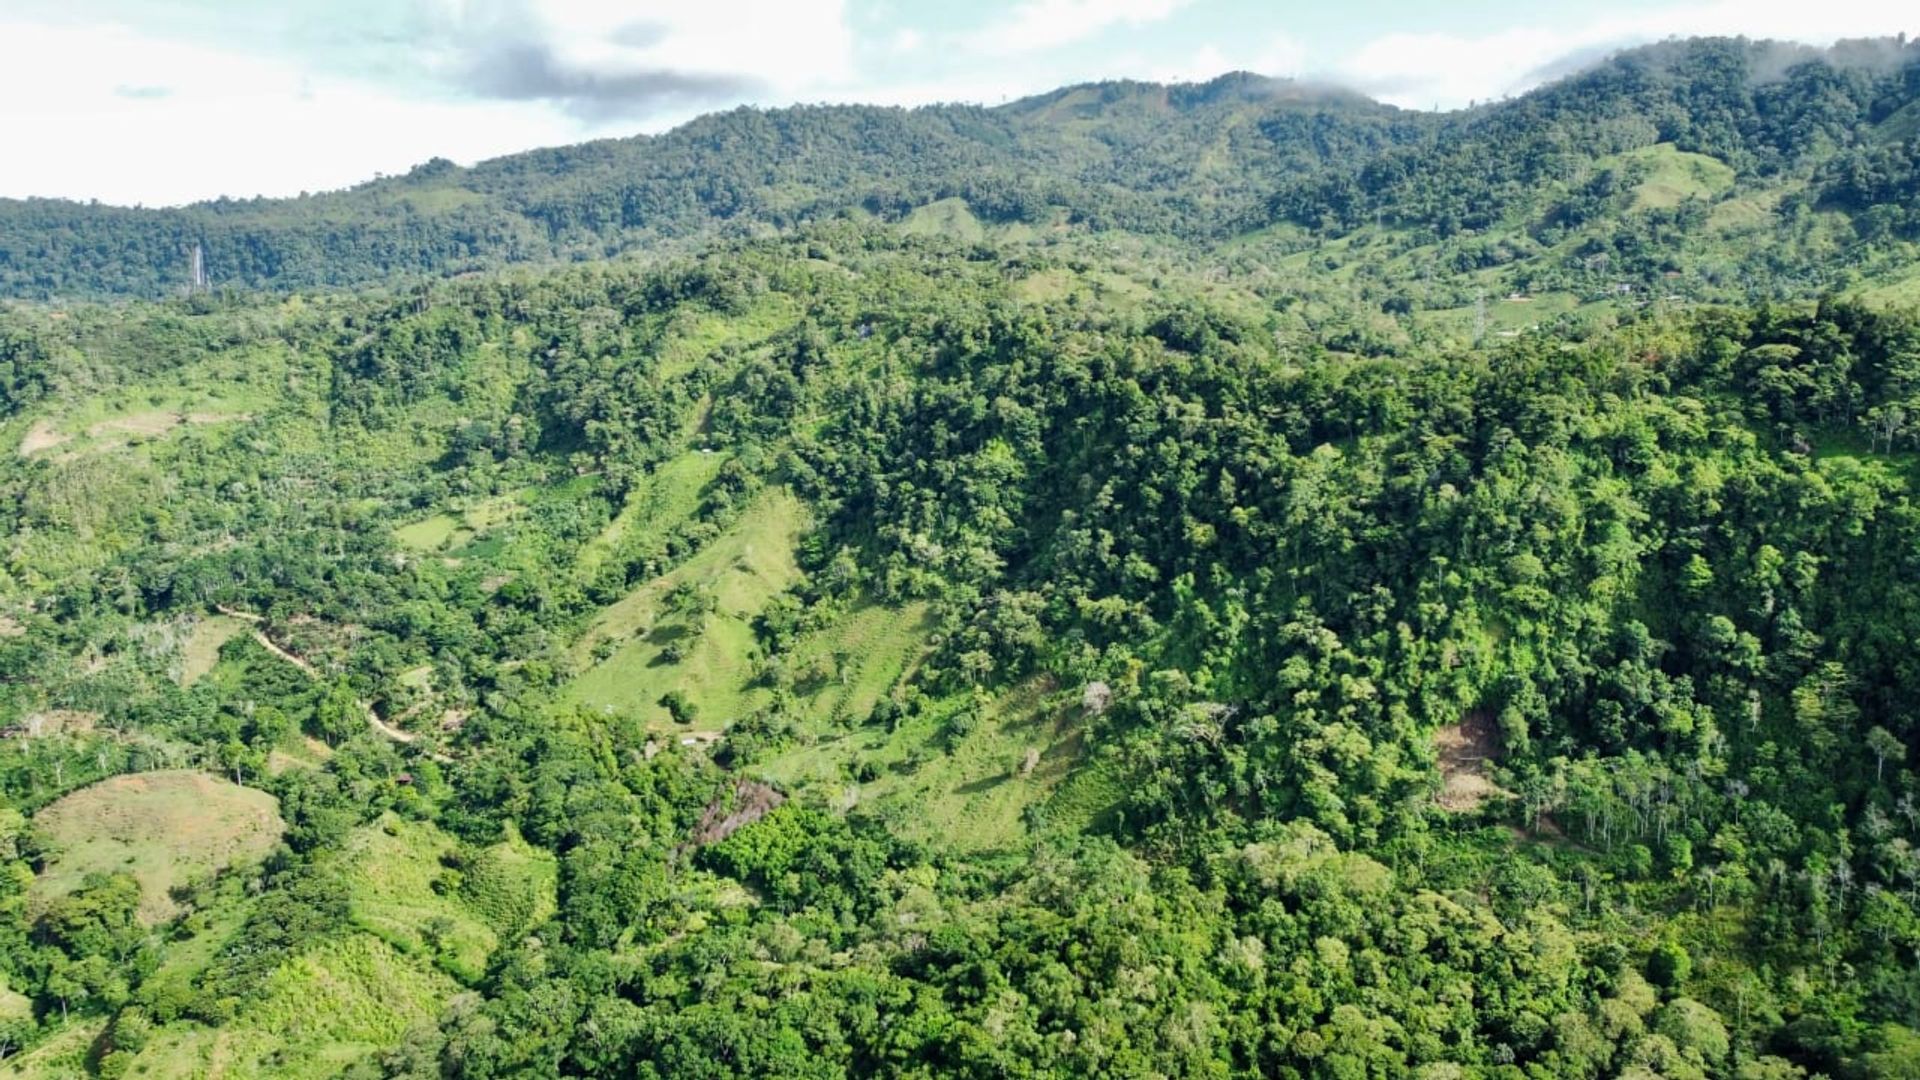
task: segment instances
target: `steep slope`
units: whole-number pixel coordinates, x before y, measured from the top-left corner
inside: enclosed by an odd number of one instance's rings
[[[0,880],[17,887],[0,920],[16,1075],[631,1076],[1149,1075],[1828,1076],[1912,1076],[1912,943],[1920,939],[1914,718],[1920,322],[1843,303],[1636,313],[1475,349],[1407,335],[1361,357],[1246,280],[836,223],[650,270],[609,265],[445,283],[430,292],[4,310],[0,332],[38,377],[0,416],[0,438],[118,429],[0,458],[0,530],[13,539],[0,581]],[[204,762],[278,802],[285,847],[185,882],[58,850],[76,790],[165,761]],[[201,616],[263,611],[313,677],[237,633],[190,685],[176,678]],[[129,415],[238,399],[245,421],[134,426]],[[1663,190],[1722,174],[1663,149]],[[403,744],[367,731],[363,700],[415,737]],[[142,888],[170,888],[164,923],[141,922]],[[57,709],[97,718],[57,728],[28,719]]]

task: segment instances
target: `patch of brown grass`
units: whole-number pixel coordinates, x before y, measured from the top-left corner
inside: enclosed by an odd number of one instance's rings
[[[163,434],[183,422],[183,417],[174,411],[154,410],[114,417],[94,423],[87,428],[87,435],[93,439],[108,435],[153,436]]]
[[[18,449],[19,456],[26,457],[56,447],[70,440],[72,436],[57,430],[50,421],[42,420],[33,424],[23,439]]]
[[[1497,757],[1497,742],[1491,717],[1482,711],[1468,713],[1463,722],[1438,729],[1434,738],[1443,785],[1435,800],[1443,810],[1461,813],[1476,811],[1486,800],[1501,792],[1488,777],[1490,765]]]
[[[113,777],[70,794],[42,809],[33,817],[33,825],[52,851],[30,891],[35,904],[43,905],[78,888],[88,873],[127,872],[141,885],[140,917],[148,924],[164,921],[178,912],[170,890],[195,878],[264,857],[285,830],[273,796],[196,770],[168,770]]]
[[[758,821],[786,801],[785,796],[767,784],[758,781],[742,780],[736,786],[730,799],[718,799],[707,806],[690,839],[693,844],[702,846],[720,842],[739,829]]]
[[[65,734],[82,734],[94,730],[101,718],[97,713],[75,710],[56,709],[37,712],[27,715],[20,723],[17,734],[27,738],[39,738]]]

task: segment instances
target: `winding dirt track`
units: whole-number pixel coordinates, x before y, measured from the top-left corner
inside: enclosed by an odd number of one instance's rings
[[[256,614],[235,610],[222,605],[214,605],[221,614],[254,624],[251,635],[263,648],[302,671],[311,679],[318,681],[322,676],[307,660],[292,653],[269,638],[261,627],[265,619]],[[397,728],[383,720],[367,701],[356,699],[356,703],[374,730],[392,741],[403,744],[411,744],[417,741],[418,735]],[[437,752],[430,752],[429,756],[438,762],[449,763],[451,759]]]

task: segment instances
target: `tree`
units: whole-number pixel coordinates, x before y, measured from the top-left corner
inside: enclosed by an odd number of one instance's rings
[[[1690,976],[1692,968],[1692,959],[1688,951],[1677,942],[1667,941],[1656,944],[1649,954],[1646,969],[1648,979],[1657,986],[1671,990],[1682,987]]]
[[[697,721],[699,713],[698,708],[683,691],[675,689],[667,692],[659,700],[659,705],[667,711],[674,723],[690,725]]]
[[[1882,780],[1886,761],[1890,759],[1903,760],[1905,755],[1905,747],[1897,737],[1883,727],[1876,725],[1868,731],[1865,742],[1868,750],[1876,758],[1876,784]]]

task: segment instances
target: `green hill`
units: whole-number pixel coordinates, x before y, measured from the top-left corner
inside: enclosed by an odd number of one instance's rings
[[[1920,318],[1903,119],[1915,85],[1905,42],[1810,51],[1701,40],[1630,52],[1530,95],[1452,115],[1403,114],[1339,93],[1236,75],[1199,86],[1083,85],[998,108],[739,110],[663,135],[421,172],[316,199],[141,212],[37,203],[0,210],[7,288],[0,333],[0,1076],[685,1077],[1907,1078],[1918,1074],[1920,498]],[[166,299],[169,245],[194,234],[244,287]]]

